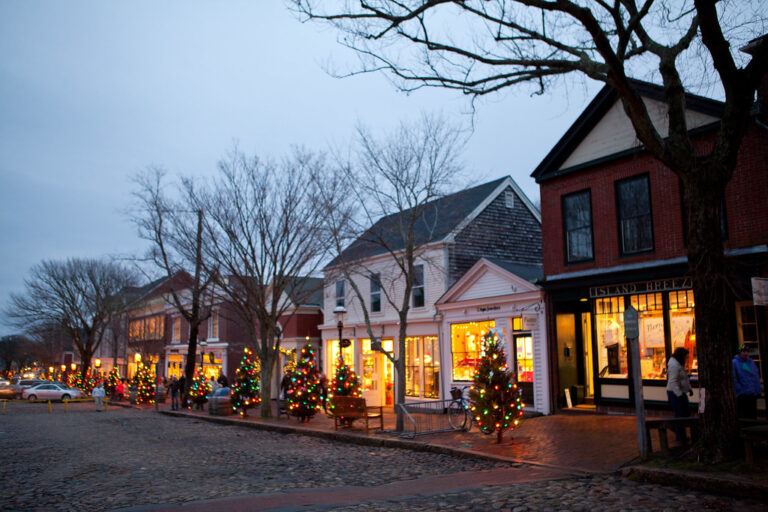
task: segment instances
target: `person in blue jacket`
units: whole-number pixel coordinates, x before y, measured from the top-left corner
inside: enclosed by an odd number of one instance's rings
[[[756,419],[757,413],[757,398],[761,393],[760,376],[756,363],[749,357],[748,348],[744,345],[740,345],[738,354],[732,360],[735,384],[735,389],[737,400],[737,410],[739,418]]]

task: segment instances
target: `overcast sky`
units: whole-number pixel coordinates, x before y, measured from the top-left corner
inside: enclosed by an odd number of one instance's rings
[[[145,247],[123,213],[130,202],[130,176],[150,165],[162,165],[175,174],[212,175],[218,161],[236,140],[243,151],[278,157],[297,144],[316,149],[347,144],[358,121],[375,131],[392,129],[400,120],[416,118],[420,112],[440,112],[469,127],[469,99],[455,91],[423,90],[407,95],[397,91],[383,74],[337,79],[325,72],[329,65],[339,69],[354,62],[355,56],[335,42],[335,33],[325,26],[298,23],[280,0],[209,2],[177,1],[5,1],[0,2],[0,235],[0,308],[4,308],[11,292],[21,292],[29,268],[40,260],[138,253]],[[464,161],[477,182],[511,175],[534,201],[539,191],[529,174],[573,122],[600,85],[575,86],[532,97],[522,90],[479,100]],[[0,335],[14,332],[0,312]]]

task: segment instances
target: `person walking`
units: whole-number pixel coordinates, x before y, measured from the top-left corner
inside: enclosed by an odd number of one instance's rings
[[[693,394],[688,375],[684,367],[685,362],[689,351],[682,347],[677,347],[667,365],[667,384],[666,388],[668,399],[674,413],[675,418],[690,417],[690,410],[688,396]],[[676,427],[675,432],[677,441],[682,443],[686,441],[685,430],[683,427]]]
[[[179,392],[180,403],[183,407],[187,407],[187,398],[185,394],[186,379],[183,373],[178,380]]]
[[[95,407],[96,411],[101,412],[104,406],[104,400],[106,393],[101,382],[99,382],[92,392],[92,396],[94,399]]]
[[[171,379],[170,386],[169,384],[171,396],[171,410],[178,410],[179,406],[179,382],[175,374]]]
[[[739,353],[735,355],[732,362],[733,368],[738,418],[751,419],[757,419],[757,399],[761,393],[761,389],[759,372],[756,364],[749,356],[748,348],[743,344],[738,347]]]
[[[328,385],[328,381],[326,376],[323,372],[320,377],[320,388],[323,410],[327,415],[327,407]]]

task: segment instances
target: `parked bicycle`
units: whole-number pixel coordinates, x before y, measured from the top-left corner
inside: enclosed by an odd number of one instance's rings
[[[452,428],[464,431],[470,431],[473,421],[472,415],[469,402],[464,397],[464,391],[470,386],[466,386],[462,388],[454,387],[450,391],[452,399],[447,409],[448,419]]]

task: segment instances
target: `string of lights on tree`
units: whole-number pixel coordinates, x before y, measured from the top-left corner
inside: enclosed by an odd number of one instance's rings
[[[342,354],[340,354],[335,363],[335,372],[328,393],[328,407],[332,414],[334,408],[332,399],[334,396],[341,397],[361,397],[362,395],[360,380],[353,368],[346,364]],[[341,418],[342,423],[346,421],[342,416]]]
[[[484,350],[476,369],[469,395],[473,417],[483,433],[488,434],[497,433],[497,443],[501,443],[504,432],[514,430],[519,424],[523,415],[523,404],[519,387],[515,375],[508,367],[500,336],[497,330],[491,329],[484,335],[483,342]]]
[[[315,351],[310,343],[302,348],[297,360],[296,367],[290,374],[290,383],[287,390],[288,408],[290,414],[297,417],[300,422],[308,422],[317,412],[321,406],[320,376],[315,363]]]
[[[211,390],[210,384],[202,372],[202,368],[195,369],[195,371],[190,388],[189,395],[190,401],[196,405],[198,409],[201,409],[203,405],[207,402],[210,396]]]
[[[257,357],[253,359],[252,351],[246,347],[244,353],[240,366],[236,369],[236,377],[231,389],[232,405],[234,412],[240,411],[242,417],[247,416],[247,409],[257,406],[261,401],[259,379],[260,365]]]
[[[119,372],[117,368],[113,368],[109,373],[106,379],[106,387],[108,393],[116,388],[120,380]]]
[[[140,362],[139,361],[136,375],[135,375],[133,383],[137,390],[136,399],[136,404],[151,404],[155,403],[155,391],[154,380],[149,367]]]

